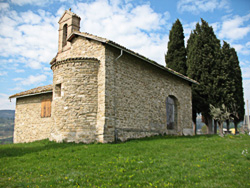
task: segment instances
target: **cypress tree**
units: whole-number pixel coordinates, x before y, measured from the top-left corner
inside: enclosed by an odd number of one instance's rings
[[[231,49],[229,44],[227,42],[223,41],[223,45],[221,51],[222,59],[222,63],[219,77],[221,81],[218,87],[221,88],[221,99],[219,102],[226,105],[230,112],[232,112],[232,104],[235,104],[235,100],[233,96],[236,90],[235,85],[236,87],[235,79],[232,79],[232,77],[234,73],[233,66],[234,68],[234,62],[233,57],[231,53]],[[229,120],[227,120],[227,130],[229,133]]]
[[[218,92],[215,87],[218,82],[217,78],[219,70],[219,66],[221,62],[220,46],[220,42],[214,33],[213,28],[209,26],[207,22],[201,19],[201,26],[198,22],[195,29],[192,33],[188,41],[187,50],[187,68],[188,66],[187,74],[189,77],[199,82],[200,85],[192,85],[193,101],[193,109],[198,113],[202,113],[205,119],[205,122],[208,127],[209,134],[212,134],[212,118],[210,114],[210,110],[209,105],[211,104],[216,107],[216,101],[219,101],[218,96],[219,96]]]
[[[221,50],[222,54],[222,64],[220,74],[220,80],[221,80],[220,84],[221,92],[220,90],[221,98],[220,102],[225,104],[231,113],[232,118],[233,117],[235,128],[235,132],[237,132],[237,127],[238,123],[244,119],[244,100],[242,82],[242,78],[241,71],[237,54],[234,48],[231,48],[229,44],[228,43],[224,41],[224,42],[223,46]],[[229,121],[227,121],[227,129],[229,132]]]
[[[234,80],[235,88],[233,95],[234,103],[230,106],[232,112],[234,121],[235,129],[235,133],[237,133],[237,126],[239,122],[244,120],[245,109],[244,108],[245,105],[244,100],[244,96],[242,82],[242,75],[237,54],[234,48],[231,48],[231,53],[233,65],[232,69],[233,73],[232,72],[231,78]]]
[[[197,80],[199,79],[198,75],[194,74],[194,72],[190,71],[195,69],[195,67],[193,66],[199,66],[199,64],[196,65],[193,63],[196,51],[194,50],[199,49],[199,48],[197,40],[198,33],[200,33],[200,24],[198,23],[196,24],[196,28],[195,30],[191,32],[189,39],[187,42],[187,74],[189,77],[194,79]],[[197,126],[196,122],[197,114],[200,113],[201,113],[201,108],[199,105],[200,103],[198,102],[202,100],[194,88],[196,86],[192,86],[192,118],[194,123],[195,131],[195,135],[197,132]],[[198,67],[196,68],[200,69]]]
[[[177,19],[175,23],[173,25],[169,35],[168,49],[167,53],[165,56],[165,58],[166,66],[184,75],[186,75],[187,68],[186,63],[186,51],[184,41],[184,37],[183,28],[181,23],[179,19]]]
[[[232,95],[235,91],[235,84],[233,78],[232,80],[233,68],[233,59],[232,59],[230,46],[227,42],[223,41],[223,45],[221,51],[222,58],[221,59],[221,67],[219,77],[221,81],[220,80],[219,86],[224,89],[222,90],[221,91],[221,100],[219,101],[221,104],[225,104],[228,108],[230,106],[228,105],[232,102],[234,103],[233,99],[233,95]]]

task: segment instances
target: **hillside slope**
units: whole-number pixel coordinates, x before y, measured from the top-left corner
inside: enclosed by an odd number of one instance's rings
[[[67,187],[71,188],[76,187],[106,187],[111,188],[126,187],[145,187],[149,188],[176,187],[190,188],[211,187],[238,187],[242,188],[250,186],[250,153],[245,152],[250,150],[250,136],[246,135],[238,135],[234,136],[228,135],[224,137],[203,135],[204,136],[184,137],[160,136],[129,141],[125,143],[111,144],[87,144],[61,143],[49,142],[48,140],[38,141],[33,143],[0,145],[0,187]]]
[[[7,118],[14,119],[15,115],[15,110],[0,110],[0,118],[9,119]]]
[[[15,112],[14,110],[13,110],[0,110],[0,144],[8,143],[12,143],[13,141],[14,122]]]

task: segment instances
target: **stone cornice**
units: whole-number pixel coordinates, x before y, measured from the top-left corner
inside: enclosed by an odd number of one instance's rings
[[[64,60],[59,61],[55,61],[51,63],[51,69],[55,66],[63,64],[72,63],[80,63],[86,61],[90,62],[89,61],[99,62],[100,61],[96,58],[82,57],[77,57],[75,58],[68,58]]]

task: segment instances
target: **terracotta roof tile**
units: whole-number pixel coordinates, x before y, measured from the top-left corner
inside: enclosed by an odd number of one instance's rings
[[[35,95],[43,93],[52,92],[53,90],[53,86],[51,85],[45,85],[47,86],[42,86],[35,88],[25,91],[15,94],[10,96],[9,98],[16,98],[23,97],[29,95]]]

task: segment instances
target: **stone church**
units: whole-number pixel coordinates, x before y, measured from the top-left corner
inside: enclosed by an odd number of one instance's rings
[[[59,20],[59,29],[58,52],[50,63],[53,74],[53,84],[36,88],[9,96],[16,99],[15,125],[14,132],[14,143],[27,142],[44,139],[48,139],[60,142],[64,141],[69,142],[82,142],[86,143],[97,142],[105,143],[117,140],[124,141],[133,138],[137,138],[161,134],[186,135],[193,135],[192,122],[192,100],[191,85],[197,82],[157,63],[110,40],[80,31],[80,17],[67,9]]]

